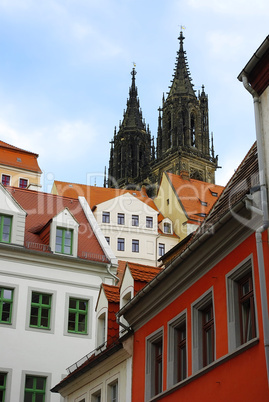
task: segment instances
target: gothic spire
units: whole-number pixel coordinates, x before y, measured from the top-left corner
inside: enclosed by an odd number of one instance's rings
[[[190,74],[187,60],[186,53],[183,48],[183,44],[184,38],[182,31],[181,30],[179,38],[180,45],[176,60],[175,71],[174,77],[168,94],[168,98],[177,95],[186,95],[190,96],[191,95],[196,96],[193,87],[192,80]]]
[[[127,101],[127,106],[122,123],[122,127],[126,129],[141,129],[146,130],[145,124],[144,124],[142,116],[142,112],[140,108],[139,100],[138,96],[137,89],[135,82],[135,76],[137,73],[133,67],[131,74],[132,76],[132,83],[130,88],[129,89],[129,98]]]

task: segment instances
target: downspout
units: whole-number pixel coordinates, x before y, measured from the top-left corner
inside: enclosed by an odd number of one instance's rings
[[[112,273],[110,269],[111,269],[112,265],[113,264],[107,264],[107,271],[115,280],[115,286],[117,285],[120,279],[116,275]]]
[[[269,228],[268,213],[268,203],[266,182],[264,166],[265,167],[262,138],[262,133],[260,113],[260,102],[259,97],[255,90],[249,84],[246,74],[242,73],[242,82],[247,91],[250,92],[253,97],[256,132],[258,157],[259,171],[259,175],[261,194],[261,206],[263,218],[263,223],[256,231],[256,242],[258,261],[258,266],[260,287],[261,299],[262,315],[264,338],[265,355],[267,371],[267,379],[269,385],[269,329],[268,308],[268,304],[266,284],[263,249],[262,236],[263,232]],[[255,211],[256,208],[249,205],[246,205],[248,209]]]

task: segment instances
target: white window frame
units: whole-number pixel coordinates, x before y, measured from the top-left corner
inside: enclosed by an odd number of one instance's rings
[[[145,365],[146,363],[145,372],[145,401],[150,400],[155,394],[155,366],[154,345],[161,339],[164,346],[163,339],[164,341],[164,328],[162,327],[146,337],[146,360]],[[163,378],[163,363],[162,365],[162,380]],[[163,351],[163,357],[164,355],[164,349]],[[162,388],[163,386],[163,380],[162,382]]]
[[[251,273],[252,277],[254,300],[255,316],[256,336],[255,340],[258,336],[257,313],[254,276],[253,269],[253,256],[251,255],[244,260],[228,273],[226,275],[226,283],[227,311],[228,333],[228,344],[229,354],[239,348],[247,343],[241,343],[240,332],[239,303],[238,296],[238,281],[249,273]]]
[[[12,186],[12,176],[10,174],[2,173],[1,176],[1,184],[4,185],[2,182],[3,178],[3,176],[9,176],[10,180],[9,186]]]
[[[177,383],[178,358],[177,343],[177,329],[181,327],[184,323],[186,326],[186,378],[188,371],[188,348],[187,325],[187,308],[178,315],[168,322],[168,342],[167,365],[167,382],[168,388],[170,388]]]
[[[212,303],[213,307],[214,321],[214,356],[213,361],[216,357],[216,336],[215,313],[214,298],[213,287],[212,287],[202,295],[191,305],[192,317],[192,370],[194,374],[199,370],[203,368],[203,341],[202,318],[202,312],[208,305]]]
[[[107,342],[107,311],[105,311],[102,309],[98,315],[97,318],[97,348],[101,346]]]
[[[119,402],[120,398],[119,396],[120,392],[119,393],[120,389],[119,375],[117,374],[108,380],[106,386],[107,398],[107,402]],[[112,389],[115,384],[117,384],[117,399],[115,400],[112,399]]]
[[[27,189],[29,185],[29,179],[24,177],[19,177],[18,180],[18,187],[22,189]],[[20,180],[26,180],[27,182],[27,184],[25,188],[24,187],[20,187]]]

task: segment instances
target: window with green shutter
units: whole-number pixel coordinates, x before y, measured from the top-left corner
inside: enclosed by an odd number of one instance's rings
[[[52,296],[49,294],[45,294],[36,292],[32,292],[31,301],[30,323],[30,327],[40,328],[45,329],[49,329],[50,327],[51,304],[51,302]]]
[[[24,402],[45,402],[46,392],[46,377],[45,377],[26,375],[25,383],[24,396]]]
[[[0,287],[0,323],[9,324],[11,324],[12,317],[13,297],[13,289],[6,288],[2,287]]]
[[[88,300],[78,299],[74,298],[70,298],[69,301],[68,327],[68,332],[76,333],[81,334],[86,334],[87,332],[87,327],[88,305]]]

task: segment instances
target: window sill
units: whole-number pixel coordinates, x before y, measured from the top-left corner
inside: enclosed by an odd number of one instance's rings
[[[240,346],[232,352],[220,358],[209,365],[201,369],[184,380],[174,385],[170,388],[155,396],[148,400],[148,402],[161,400],[165,396],[171,394],[177,390],[183,387],[196,379],[209,372],[215,368],[237,356],[259,343],[259,338],[254,338],[254,339]]]

